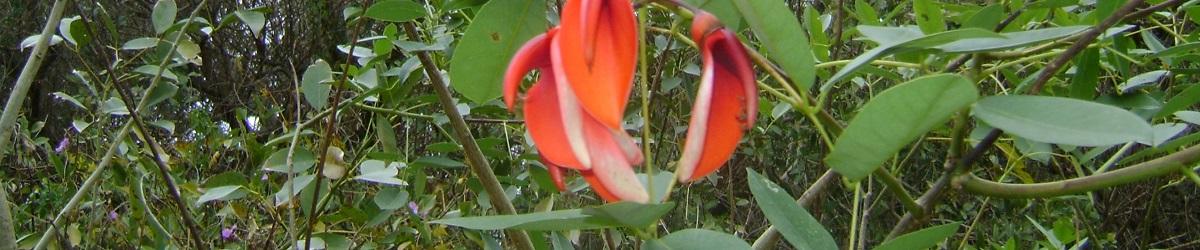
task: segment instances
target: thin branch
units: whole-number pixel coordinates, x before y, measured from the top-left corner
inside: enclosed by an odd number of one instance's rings
[[[438,67],[427,52],[421,51],[414,52],[420,61],[425,71],[426,75],[430,80],[444,111],[449,119],[459,144],[463,146],[470,168],[483,185],[494,207],[502,214],[511,215],[516,213],[516,209],[509,200],[507,196],[474,138],[467,124],[457,109],[447,84],[442,76]],[[520,230],[505,230],[517,248],[525,250],[530,250],[534,249],[533,243],[525,232]],[[410,39],[418,39],[420,36],[414,24],[406,21],[403,26]]]
[[[973,194],[1003,198],[1045,198],[1087,192],[1117,186],[1170,174],[1177,174],[1179,170],[1191,171],[1186,167],[1200,159],[1200,144],[1159,158],[1116,170],[1093,175],[1045,183],[1025,184],[1012,184],[996,182],[980,178],[970,173],[960,177],[953,183],[962,186],[963,190]]]

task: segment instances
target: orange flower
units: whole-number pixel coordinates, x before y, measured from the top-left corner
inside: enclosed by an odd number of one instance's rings
[[[642,155],[630,137],[618,127],[614,129],[603,124],[583,107],[564,74],[564,65],[555,54],[560,54],[555,43],[563,33],[560,28],[553,28],[546,33],[533,38],[522,47],[513,58],[505,75],[504,97],[509,109],[513,109],[521,80],[531,70],[538,69],[541,75],[537,83],[528,90],[524,99],[524,113],[528,130],[552,175],[561,189],[561,168],[577,169],[605,201],[625,201],[648,202],[648,195],[632,169],[632,165],[642,163]]]
[[[611,129],[619,129],[630,92],[637,59],[637,26],[632,5],[629,0],[569,0],[563,8],[561,22],[561,32],[554,38],[552,55],[562,68],[557,72],[565,75],[565,83],[569,83],[579,99],[579,104],[602,124]]]
[[[701,50],[703,63],[703,71],[701,81],[694,105],[684,148],[679,162],[678,175],[681,182],[689,182],[700,178],[720,168],[731,156],[744,133],[753,126],[757,110],[757,100],[755,76],[745,49],[734,33],[723,28],[715,17],[702,11],[696,11],[693,21],[692,36]]]

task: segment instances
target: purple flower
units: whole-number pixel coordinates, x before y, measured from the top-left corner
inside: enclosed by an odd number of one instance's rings
[[[67,148],[69,144],[69,138],[67,137],[63,137],[57,145],[54,150],[57,153],[63,153]]]
[[[115,210],[113,210],[108,213],[108,219],[114,221],[118,219],[118,215]]]
[[[223,228],[221,232],[221,238],[224,240],[231,240],[235,238],[237,236],[234,234],[237,227],[236,223],[230,227],[226,228]]]
[[[424,217],[424,214],[421,213],[419,207],[417,203],[413,201],[410,201],[408,204],[408,208],[410,209],[410,213],[413,215],[418,215],[416,216]]]

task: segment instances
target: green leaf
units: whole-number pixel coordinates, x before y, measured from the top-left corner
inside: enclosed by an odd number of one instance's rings
[[[1068,98],[1041,96],[992,96],[981,100],[974,105],[974,113],[976,117],[992,126],[1013,134],[1033,140],[1050,143],[1083,146],[1104,146],[1140,140],[1153,141],[1153,131],[1148,123],[1129,111],[1108,105]]]
[[[55,92],[50,94],[54,96],[57,98],[68,102],[74,105],[75,106],[85,110],[89,109],[74,97],[63,92]]]
[[[1025,31],[1007,33],[1003,33],[998,37],[988,37],[964,39],[946,43],[935,48],[947,53],[973,53],[1005,50],[1022,47],[1058,39],[1073,35],[1086,30],[1091,26],[1081,25],[1079,26],[1073,26],[1057,27]]]
[[[395,210],[404,207],[409,201],[409,193],[402,189],[391,187],[387,187],[377,192],[373,198],[373,200],[378,207],[384,210]]]
[[[425,166],[441,168],[462,168],[467,166],[464,163],[454,160],[439,156],[425,156],[420,158],[413,162],[414,165],[418,165]]]
[[[422,5],[412,1],[406,0],[384,0],[372,4],[366,11],[364,16],[370,18],[383,21],[398,22],[403,22],[412,20],[426,15],[425,9]]]
[[[398,153],[400,152],[398,147],[395,130],[393,128],[391,123],[386,116],[376,114],[373,119],[373,126],[378,138],[383,151],[387,153]]]
[[[790,195],[780,187],[754,171],[747,169],[749,186],[756,202],[770,223],[775,226],[785,239],[797,249],[839,249],[830,233],[806,210],[794,202]]]
[[[946,31],[942,10],[940,4],[934,0],[915,0],[913,3],[913,10],[916,15],[916,21],[922,32],[929,34],[930,33],[936,33]]]
[[[260,12],[252,10],[239,10],[233,13],[237,16],[236,17],[249,27],[253,35],[257,38],[261,37],[261,31],[265,26],[266,22],[266,18],[264,14]]]
[[[121,48],[123,50],[140,50],[142,49],[151,48],[158,45],[159,39],[154,37],[140,37],[142,38],[137,38],[129,41],[123,44]]]
[[[292,181],[287,182],[280,187],[279,191],[274,194],[274,199],[277,206],[291,202],[294,196],[301,193],[304,189],[310,185],[314,179],[315,175],[307,175],[295,176]],[[288,193],[289,185],[293,192]]]
[[[468,99],[478,103],[483,103],[501,96],[501,89],[505,72],[512,57],[526,41],[546,30],[545,3],[540,0],[492,0],[484,5],[456,47],[454,55],[450,62],[449,73],[452,87]]]
[[[1144,144],[1152,147],[1156,147],[1161,145],[1175,137],[1187,129],[1188,125],[1183,123],[1163,123],[1161,124],[1156,124],[1152,126],[1153,132],[1153,141],[1138,140],[1138,143]]]
[[[867,176],[905,146],[950,118],[954,113],[964,109],[978,98],[978,92],[973,83],[960,75],[940,74],[919,78],[896,86],[886,90],[871,99],[850,122],[836,142],[832,150],[825,160],[832,169],[852,180],[858,180]]]
[[[1200,42],[1188,42],[1190,43],[1179,44],[1169,48],[1159,51],[1153,55],[1156,57],[1165,58],[1170,58],[1183,56],[1188,55],[1195,55],[1192,53],[1188,53],[1195,50],[1200,49]]]
[[[134,69],[134,72],[144,74],[151,78],[158,74],[160,67],[156,65],[143,65]],[[161,77],[177,82],[179,81],[179,77],[168,69],[163,69],[161,73]]]
[[[938,45],[965,39],[985,37],[997,38],[1002,36],[991,31],[975,28],[960,29],[938,33],[930,35],[918,36],[911,29],[892,27],[858,26],[859,32],[870,39],[882,42],[880,46],[867,51],[851,60],[850,62],[831,77],[821,86],[821,91],[824,92],[832,88],[833,84],[841,80],[862,67],[879,58],[889,55],[902,52],[933,48]]]
[[[742,18],[733,2],[728,0],[686,0],[685,2],[689,3],[706,11],[716,16],[719,21],[731,30],[736,31],[741,27],[741,22]]]
[[[692,228],[674,232],[659,239],[648,241],[644,248],[651,250],[667,250],[676,249],[680,250],[703,249],[717,249],[728,250],[751,249],[751,246],[741,239],[735,236],[725,233],[703,229],[698,229]]]
[[[1165,117],[1174,113],[1177,111],[1184,110],[1200,101],[1200,84],[1193,84],[1172,97],[1162,106],[1160,110],[1155,116],[1155,118],[1160,118]]]
[[[1157,70],[1140,74],[1130,78],[1125,82],[1118,86],[1119,91],[1122,93],[1128,93],[1146,86],[1154,84],[1167,77],[1168,77],[1170,72],[1166,70]]]
[[[963,27],[972,28],[977,28],[991,30],[1005,19],[1004,6],[1001,4],[991,4],[977,11],[969,18],[963,22]]]
[[[876,10],[868,1],[864,0],[855,0],[855,16],[860,24],[877,26],[882,25],[880,19]]]
[[[426,146],[426,150],[436,152],[444,153],[461,151],[463,148],[454,142],[438,142],[436,143],[432,143]]]
[[[58,29],[62,37],[70,43],[78,47],[82,47],[87,45],[92,40],[87,30],[86,23],[78,16],[61,19]]]
[[[624,226],[631,228],[645,228],[651,225],[674,208],[674,203],[670,202],[655,204],[643,204],[631,202],[618,202],[590,208],[584,208],[583,213],[586,214],[596,216],[619,223]]]
[[[938,243],[955,234],[961,223],[954,222],[928,228],[902,235],[893,239],[882,243],[873,250],[894,250],[917,249],[929,249],[935,247]]]
[[[1070,97],[1083,100],[1092,100],[1095,96],[1096,92],[1096,87],[1098,83],[1100,70],[1100,55],[1098,47],[1084,50],[1074,61],[1075,67],[1075,75],[1071,77],[1071,84],[1069,88]]]
[[[243,187],[239,185],[235,185],[231,186],[223,186],[209,189],[205,190],[204,194],[199,197],[196,203],[197,206],[207,202],[217,200],[222,201],[235,199],[240,198],[245,196],[245,191],[241,190]]]
[[[1200,112],[1194,111],[1188,111],[1179,111],[1174,113],[1174,115],[1178,120],[1197,125],[1200,125]]]
[[[130,110],[126,107],[125,103],[116,97],[111,97],[111,98],[102,103],[100,109],[102,113],[113,115],[126,115],[130,114]]]
[[[263,168],[267,171],[276,172],[286,174],[288,173],[287,156],[289,152],[289,148],[283,148],[271,154],[265,162]],[[302,173],[315,165],[315,155],[310,151],[303,148],[297,147],[293,155],[293,164],[291,173]]]
[[[490,230],[513,229],[543,231],[557,231],[608,228],[618,226],[616,222],[607,220],[596,216],[583,213],[583,208],[513,215],[503,215],[451,218],[432,221],[428,223],[442,224],[478,230]]]
[[[301,90],[306,100],[314,109],[321,110],[327,105],[330,90],[330,86],[323,83],[332,82],[332,69],[324,60],[318,60],[307,68],[302,77]]]
[[[174,0],[158,0],[154,6],[151,15],[152,24],[157,34],[161,34],[167,30],[173,24],[176,17],[177,7]]]
[[[148,98],[145,108],[152,107],[164,101],[169,99],[175,95],[178,89],[177,85],[167,82],[161,82],[155,86],[149,93],[147,98]]]
[[[1043,0],[1041,1],[1033,2],[1026,7],[1032,9],[1055,8],[1060,8],[1064,7],[1071,6],[1078,4],[1080,2],[1077,0]]]
[[[402,164],[393,162],[389,164],[378,160],[366,160],[359,165],[359,169],[360,175],[353,178],[359,180],[384,184],[405,186],[403,185],[409,185],[403,180],[397,179],[396,177]]]
[[[804,29],[783,0],[733,0],[737,8],[749,26],[766,48],[768,52],[767,57],[776,62],[791,78],[799,89],[809,89],[815,80],[815,60],[807,38],[804,33]]]

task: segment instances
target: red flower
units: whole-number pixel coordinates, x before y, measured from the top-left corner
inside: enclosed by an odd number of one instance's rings
[[[557,63],[563,67],[556,72],[565,75],[565,83],[569,84],[578,98],[579,104],[602,124],[611,129],[619,129],[629,95],[632,88],[632,81],[637,61],[637,26],[632,5],[628,0],[571,0],[566,2],[562,12],[561,31],[552,43],[552,55]]]
[[[696,11],[693,19],[692,36],[700,48],[703,58],[703,68],[702,79],[694,105],[684,148],[679,162],[678,175],[681,182],[689,182],[700,178],[720,168],[731,156],[745,131],[752,127],[757,113],[757,92],[755,78],[747,53],[735,34],[723,28],[715,17],[702,11]]]
[[[583,107],[573,86],[562,73],[572,66],[561,61],[562,55],[556,43],[564,30],[555,28],[530,40],[515,55],[505,75],[504,96],[509,109],[513,109],[519,86],[525,74],[536,68],[542,73],[537,83],[528,90],[524,99],[524,111],[527,128],[546,164],[561,189],[561,173],[559,168],[577,169],[605,201],[625,201],[648,202],[648,195],[632,169],[632,165],[642,163],[642,157],[632,139],[618,127],[612,128],[602,123]]]

